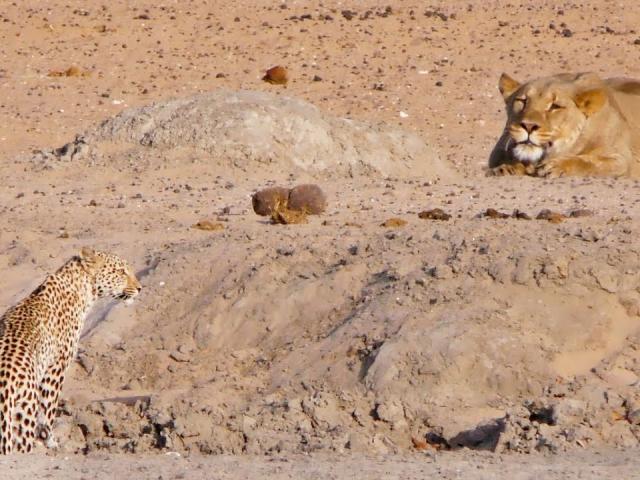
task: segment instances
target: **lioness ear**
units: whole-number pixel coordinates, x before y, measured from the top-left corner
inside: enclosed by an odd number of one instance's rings
[[[594,89],[581,92],[577,94],[574,100],[578,108],[588,117],[596,113],[606,104],[607,98],[606,92],[602,89]]]
[[[92,273],[103,264],[103,259],[92,249],[87,247],[83,247],[79,255],[82,268],[88,273]]]
[[[499,89],[505,101],[522,85],[520,83],[503,72],[499,81]]]

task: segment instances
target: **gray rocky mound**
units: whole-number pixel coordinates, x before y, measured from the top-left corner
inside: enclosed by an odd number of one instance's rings
[[[125,142],[158,152],[174,149],[185,149],[205,152],[217,160],[228,160],[235,166],[247,170],[259,165],[269,165],[281,170],[300,169],[311,174],[321,173],[338,175],[377,172],[385,176],[400,178],[419,177],[425,179],[450,179],[454,176],[449,166],[417,135],[382,125],[373,125],[333,116],[302,100],[260,92],[219,90],[189,98],[162,102],[140,108],[130,109],[104,122],[96,129],[86,134],[82,140],[94,146],[96,142]],[[64,148],[57,151],[75,151],[77,148]]]

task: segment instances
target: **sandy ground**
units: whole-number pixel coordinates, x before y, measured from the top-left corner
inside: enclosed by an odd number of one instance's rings
[[[475,478],[533,478],[550,469],[561,478],[632,478],[640,433],[638,318],[640,311],[639,189],[636,180],[485,178],[482,169],[505,121],[496,82],[503,71],[522,79],[569,70],[639,78],[639,12],[634,2],[431,2],[363,2],[281,3],[240,0],[232,3],[82,2],[15,2],[0,11],[0,266],[0,305],[7,308],[85,244],[113,250],[130,259],[140,272],[145,289],[134,307],[104,304],[96,311],[66,384],[57,432],[63,449],[54,455],[1,460],[17,479],[44,471],[54,479],[71,464],[77,478],[118,468],[154,472],[175,467],[174,477],[195,478],[220,467],[220,479],[261,475],[341,478],[356,469],[368,478],[421,476],[428,472],[455,479],[472,470]],[[335,116],[372,124],[371,133],[395,127],[416,134],[436,152],[410,158],[402,175],[340,170],[341,149],[327,155],[328,172],[309,171],[282,157],[241,164],[200,143],[209,134],[205,124],[186,117],[194,135],[161,129],[149,149],[106,128],[95,134],[99,123],[130,108],[220,89],[253,90],[310,102],[321,110],[320,126]],[[274,226],[251,212],[250,193],[269,184],[290,185],[311,181],[321,185],[329,198],[328,212],[304,225]],[[92,132],[90,154],[64,159],[36,152],[62,146],[82,132]],[[559,222],[482,217],[487,208],[536,216],[542,210],[585,213]],[[461,447],[531,453],[530,457],[439,451],[436,463],[410,451]],[[265,69],[275,64],[286,65],[291,79],[286,87],[261,82]],[[453,218],[442,222],[419,219],[419,211],[442,207]],[[224,224],[222,231],[204,232],[190,227],[204,218]],[[297,130],[287,109],[282,122],[255,127]],[[408,222],[395,230],[380,225],[395,216]],[[178,451],[190,459],[157,456],[157,452]],[[51,76],[77,65],[79,76]],[[211,452],[244,456],[200,457]],[[611,454],[611,448],[636,449]]]
[[[522,456],[514,455],[507,457],[490,454],[465,453],[436,456],[417,455],[407,456],[328,456],[324,455],[275,457],[200,456],[184,458],[171,454],[134,458],[130,456],[105,456],[40,458],[35,462],[20,457],[0,461],[4,477],[11,480],[37,478],[94,479],[110,479],[125,475],[133,475],[137,478],[153,480],[166,479],[227,479],[231,480],[260,478],[279,479],[303,478],[311,480],[353,478],[369,480],[380,479],[422,479],[427,476],[445,480],[472,478],[482,480],[505,478],[516,480],[531,480],[537,478],[565,480],[591,478],[622,478],[630,480],[640,478],[638,458],[634,452],[607,452],[595,454],[578,453],[567,457]]]

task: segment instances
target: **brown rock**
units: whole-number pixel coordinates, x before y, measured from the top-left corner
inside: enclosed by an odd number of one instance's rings
[[[290,190],[283,187],[269,187],[261,190],[252,195],[252,204],[255,213],[262,216],[267,216],[272,215],[276,204],[286,207],[288,206],[288,201]]]
[[[570,212],[569,215],[572,218],[576,218],[592,216],[594,215],[593,211],[586,209],[575,209]]]
[[[308,214],[319,214],[325,211],[326,207],[326,196],[319,186],[314,184],[303,184],[295,187],[290,190],[288,198],[288,208],[292,210],[302,211]]]
[[[429,210],[423,211],[418,214],[419,218],[423,219],[438,220],[449,220],[452,216],[439,208]]]
[[[525,220],[531,220],[531,216],[525,212],[521,211],[522,210],[515,209],[512,214],[512,217],[516,219]]]
[[[266,73],[263,77],[262,80],[271,84],[282,85],[286,85],[288,81],[288,72],[284,67],[280,66],[274,66],[266,71]]]
[[[497,211],[497,210],[492,208],[488,208],[482,215],[482,216],[494,219],[500,219],[509,218],[509,215],[505,213]]]
[[[566,216],[558,212],[554,212],[548,209],[542,209],[536,217],[537,220],[546,220],[552,223],[560,223],[566,219]]]

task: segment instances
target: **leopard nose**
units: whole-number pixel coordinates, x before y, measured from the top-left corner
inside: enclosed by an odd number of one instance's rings
[[[539,129],[539,125],[534,122],[526,121],[522,121],[521,124],[522,128],[528,133],[530,134],[535,131]]]

